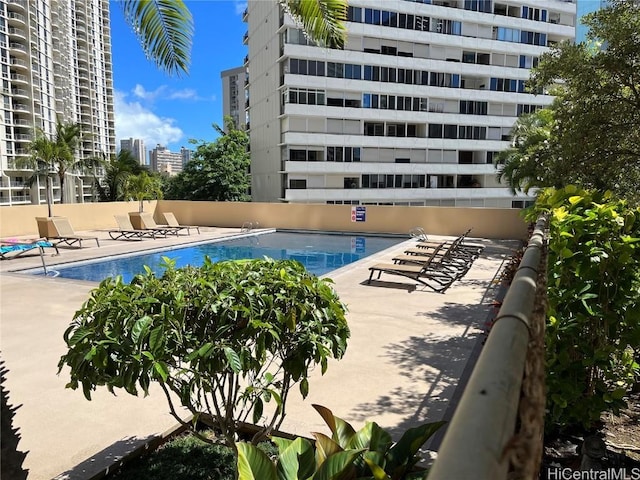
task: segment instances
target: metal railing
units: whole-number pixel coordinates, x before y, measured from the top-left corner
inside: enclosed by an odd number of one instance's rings
[[[454,415],[449,425],[435,462],[429,474],[429,480],[473,479],[502,480],[507,478],[509,463],[506,453],[510,440],[514,437],[520,396],[532,326],[532,319],[537,288],[537,276],[543,251],[547,219],[541,218],[537,223],[522,259]]]

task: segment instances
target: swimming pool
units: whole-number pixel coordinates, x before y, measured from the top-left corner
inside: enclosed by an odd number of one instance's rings
[[[162,274],[162,257],[168,257],[175,260],[177,268],[188,265],[198,266],[202,264],[205,256],[209,256],[214,261],[269,257],[275,259],[292,259],[300,261],[311,273],[319,276],[399,243],[406,239],[398,237],[365,236],[341,234],[273,232],[234,239],[195,245],[150,253],[119,257],[112,257],[107,260],[88,262],[65,267],[61,266],[50,268],[54,275],[64,278],[99,282],[110,276],[122,275],[125,282],[130,282],[134,275],[144,272],[144,265],[148,266],[157,274]]]

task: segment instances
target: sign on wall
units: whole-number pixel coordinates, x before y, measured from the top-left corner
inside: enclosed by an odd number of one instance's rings
[[[353,206],[351,209],[351,221],[354,222],[365,222],[366,220],[366,207],[364,206]]]

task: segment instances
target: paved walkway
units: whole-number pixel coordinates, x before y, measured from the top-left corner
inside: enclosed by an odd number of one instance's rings
[[[317,371],[310,380],[310,394],[304,402],[297,392],[291,393],[282,430],[305,435],[327,429],[310,403],[320,403],[360,428],[366,420],[373,420],[392,431],[396,437],[412,426],[446,417],[456,393],[456,387],[491,312],[496,286],[493,280],[502,262],[510,255],[514,242],[486,242],[487,248],[464,278],[456,283],[444,294],[435,293],[401,277],[385,276],[376,285],[366,285],[369,265],[388,260],[407,246],[409,241],[330,274],[340,298],[349,306],[348,319],[352,334],[346,356],[339,362],[331,362],[324,377]],[[81,392],[64,389],[68,374],[56,375],[58,359],[66,351],[62,336],[76,311],[87,298],[94,283],[32,276],[10,272],[16,269],[41,266],[39,256],[0,262],[0,355],[8,371],[6,383],[10,405],[19,406],[13,420],[21,436],[19,450],[28,452],[24,464],[32,480],[57,478],[82,479],[98,472],[115,459],[151,437],[175,425],[159,389],[152,389],[149,398],[135,398],[123,392],[114,397],[104,389],[96,391],[91,402],[85,400]],[[111,241],[101,231],[101,248],[88,245],[81,250],[62,249],[59,257],[46,256],[47,265],[161,246],[238,234],[238,230],[209,228],[197,235],[140,242]]]

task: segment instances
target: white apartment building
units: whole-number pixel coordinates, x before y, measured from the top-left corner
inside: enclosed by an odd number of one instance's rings
[[[245,108],[248,107],[248,101],[245,97],[245,85],[247,76],[246,67],[242,66],[222,71],[221,73],[223,104],[223,116],[230,116],[234,121],[236,128],[241,129],[246,125],[245,117]],[[224,128],[226,126],[220,125]]]
[[[348,37],[344,50],[320,48],[310,43],[288,15],[284,15],[275,1],[250,0],[244,18],[249,27],[243,42],[248,45],[249,99],[248,107],[253,200],[350,204],[503,207],[522,207],[528,196],[514,196],[497,181],[493,156],[508,145],[509,132],[518,115],[551,104],[551,96],[524,93],[529,71],[548,46],[575,36],[576,4],[567,0],[349,0]]]
[[[184,165],[191,160],[192,155],[192,151],[182,146],[180,152],[172,152],[166,147],[158,144],[155,149],[149,151],[150,165],[152,171],[164,173],[171,175],[175,175],[182,172]]]
[[[145,151],[144,141],[141,139],[128,138],[130,139],[121,139],[120,144],[120,150],[126,150],[131,152],[132,156],[137,160],[140,165],[147,165],[146,150]]]
[[[76,154],[81,158],[115,154],[115,134],[109,8],[109,0],[0,0],[0,66],[2,78],[2,108],[0,112],[0,205],[37,204],[46,202],[44,177],[28,187],[26,179],[32,175],[30,171],[18,168],[16,160],[27,155],[36,128],[41,128],[48,136],[55,132],[56,120],[82,124],[85,134]],[[65,199],[70,202],[83,202],[93,199],[93,176],[86,172],[71,172],[65,184]],[[58,180],[53,178],[53,202],[59,202],[60,188]]]

